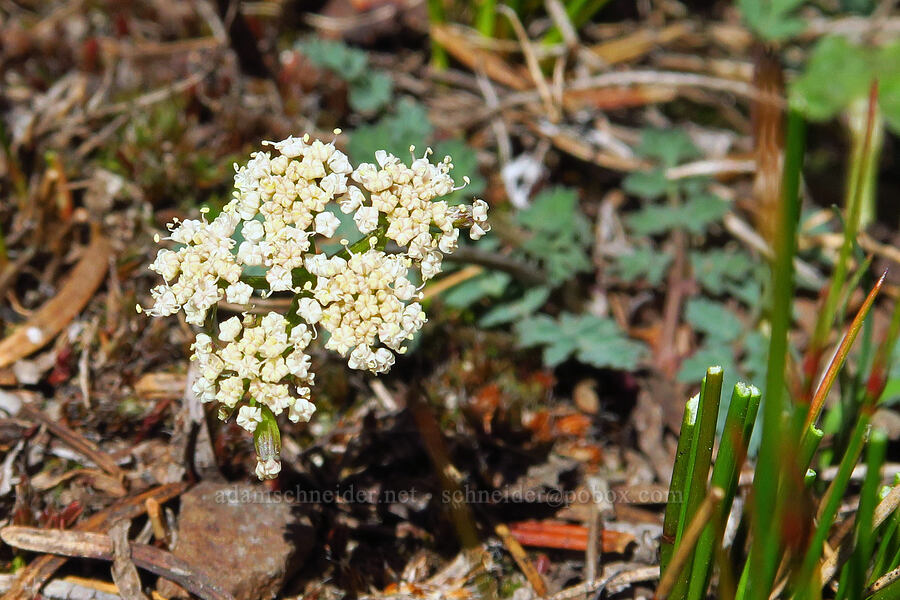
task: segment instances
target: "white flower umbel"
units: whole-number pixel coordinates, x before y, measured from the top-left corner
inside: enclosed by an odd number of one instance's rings
[[[461,227],[475,240],[489,230],[486,202],[477,199],[472,205],[450,206],[442,197],[455,190],[450,156],[432,164],[429,150],[408,165],[385,151],[375,152],[375,162],[355,165],[332,144],[304,137],[265,143],[273,152],[255,152],[244,166],[235,165],[233,199],[210,221],[204,208],[201,218],[171,223],[167,240],[177,245],[160,250],[150,266],[164,281],[151,290],[153,305],[144,310],[152,316],[167,316],[183,310],[187,321],[208,331],[197,335],[191,355],[200,368],[192,390],[202,402],[217,402],[222,419],[236,414],[237,424],[255,434],[258,457],[257,476],[270,479],[280,473],[279,444],[259,440],[278,440],[275,416],[285,411],[292,422],[308,421],[315,411],[310,392],[315,378],[307,349],[319,326],[330,334],[325,347],[345,356],[351,368],[386,373],[427,318],[418,301],[423,295],[413,281],[426,281],[441,273],[443,257],[458,248]],[[330,257],[316,252],[321,240],[334,236],[341,224],[337,211],[351,216],[361,239],[353,244],[343,239],[344,250]],[[254,298],[278,292],[294,295],[293,311],[287,315],[271,312],[261,317],[249,314]],[[216,326],[210,309],[223,300],[246,311],[242,319],[233,315]],[[389,241],[401,247],[400,254],[387,254],[384,250]]]

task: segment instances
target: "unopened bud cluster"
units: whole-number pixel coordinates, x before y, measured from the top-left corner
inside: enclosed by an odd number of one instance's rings
[[[470,237],[476,240],[489,230],[486,202],[477,199],[472,205],[452,206],[440,199],[455,190],[449,156],[434,165],[429,159],[430,150],[409,165],[383,150],[375,153],[376,162],[354,166],[333,144],[302,137],[270,143],[275,152],[255,152],[244,166],[235,165],[234,197],[214,219],[176,221],[169,226],[173,249],[160,249],[151,267],[165,282],[151,289],[154,305],[142,310],[153,316],[169,316],[183,309],[187,322],[204,328],[191,348],[200,371],[192,389],[203,402],[217,402],[222,420],[237,412],[236,423],[257,435],[256,446],[268,448],[259,458],[257,474],[261,479],[276,477],[281,467],[272,437],[278,433],[273,417],[287,411],[291,421],[308,421],[315,410],[310,396],[315,377],[306,348],[322,329],[328,335],[324,346],[347,358],[350,368],[386,373],[427,319],[420,303],[422,293],[413,280],[424,282],[441,272],[442,258],[457,248],[460,228],[468,228]],[[342,239],[343,250],[332,257],[318,251],[319,241],[333,237],[339,225],[338,210],[352,218],[363,239],[352,246]],[[259,316],[249,312],[254,296],[268,296],[277,291],[294,295],[290,311]],[[210,309],[222,300],[246,308],[242,317],[234,316],[215,325]],[[248,277],[248,268],[264,272],[264,277]],[[398,253],[386,253],[388,241],[400,248]]]

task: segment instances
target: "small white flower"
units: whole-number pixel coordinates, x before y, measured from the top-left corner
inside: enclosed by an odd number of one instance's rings
[[[324,275],[328,264],[328,257],[323,254],[316,254],[311,256],[306,256],[304,259],[304,265],[307,271],[311,274],[318,276]]]
[[[237,256],[238,261],[247,266],[258,266],[262,265],[265,259],[265,256],[261,246],[249,241],[244,241],[239,245]]]
[[[341,211],[345,214],[349,214],[357,210],[365,201],[365,196],[359,188],[355,186],[350,186],[345,195],[338,199],[339,204]]]
[[[169,281],[174,280],[177,276],[181,267],[181,261],[177,252],[165,249],[160,249],[157,254],[156,258],[149,268],[162,276],[164,280]]]
[[[167,286],[157,286],[150,291],[155,301],[153,307],[145,311],[151,316],[167,316],[173,314],[178,311],[180,305],[173,291]]]
[[[348,366],[353,369],[362,370],[368,368],[368,363],[373,354],[370,348],[361,344],[352,350],[348,358]]]
[[[285,361],[286,367],[292,376],[303,378],[306,378],[309,373],[309,368],[311,365],[311,358],[301,350],[296,350],[288,355]]]
[[[258,407],[253,407],[246,405],[240,407],[236,422],[238,426],[242,427],[249,432],[254,432],[258,424],[262,422],[261,409]]]
[[[396,295],[400,300],[407,301],[413,298],[416,294],[416,288],[409,280],[404,277],[398,277],[393,284],[393,288]]]
[[[347,155],[337,150],[335,150],[327,162],[329,168],[333,173],[344,174],[350,174],[353,170],[348,158]]]
[[[374,352],[374,367],[372,370],[375,374],[385,373],[389,371],[395,362],[395,355],[389,350],[385,348],[380,348]]]
[[[203,377],[197,377],[192,384],[192,390],[196,398],[203,403],[214,401],[216,398],[215,382]]]
[[[279,458],[272,457],[266,460],[262,460],[258,461],[255,471],[256,476],[261,480],[275,479],[281,471],[281,462]]]
[[[276,312],[269,312],[261,319],[260,326],[267,337],[273,337],[285,335],[287,329],[288,323],[284,316]]]
[[[219,324],[219,334],[218,336],[220,340],[228,342],[233,341],[241,330],[242,326],[240,319],[236,315]]]
[[[224,294],[217,286],[214,280],[204,279],[198,285],[190,300],[199,310],[204,310],[216,303]]]
[[[421,273],[423,280],[428,280],[439,274],[442,270],[442,255],[438,252],[431,251],[427,253],[421,264]]]
[[[308,422],[316,410],[315,405],[302,397],[296,399],[291,407],[288,415],[290,420],[295,423],[300,422]]]
[[[212,349],[212,338],[208,334],[202,333],[197,333],[194,344],[192,344],[191,349],[199,354],[202,353],[209,353]]]
[[[236,192],[238,200],[237,211],[240,218],[246,221],[252,220],[258,213],[260,202],[260,196],[258,192],[254,191],[249,191],[241,193]]]
[[[271,160],[270,165],[270,169],[273,175],[283,175],[285,172],[289,163],[289,158],[283,155],[275,157]]]
[[[317,301],[311,298],[301,298],[298,302],[297,314],[302,317],[305,321],[311,325],[317,324],[322,317],[322,307]]]
[[[287,139],[277,142],[263,142],[264,144],[273,146],[284,156],[290,158],[294,158],[302,155],[306,149],[307,145],[302,138],[296,138],[290,135]]]
[[[275,356],[269,356],[267,360],[262,361],[259,372],[259,375],[262,380],[269,383],[278,383],[291,372],[286,364],[285,359],[277,355]]]
[[[312,339],[312,334],[310,330],[306,325],[298,324],[291,329],[289,339],[290,344],[296,349],[303,349],[308,346]]]
[[[214,236],[223,240],[232,236],[240,219],[239,216],[231,212],[222,211],[209,225],[209,232]],[[233,243],[230,239],[226,241]]]
[[[266,274],[266,279],[269,284],[272,291],[287,291],[292,289],[292,278],[291,271],[279,265],[273,265]]]
[[[235,376],[231,376],[221,380],[219,390],[216,395],[216,400],[227,407],[232,408],[242,399],[244,392],[244,382],[242,378]]]
[[[204,223],[199,220],[186,220],[181,222],[178,226],[171,230],[170,240],[171,239],[177,243],[186,244],[193,242],[194,236],[204,227]]]
[[[439,249],[446,254],[452,253],[458,246],[458,240],[459,230],[455,228],[450,234],[446,233],[442,234],[439,241]]]
[[[328,198],[330,200],[337,196],[344,194],[347,190],[347,175],[336,173],[332,173],[327,175],[319,181],[319,186],[324,193]]]
[[[484,200],[478,199],[473,202],[472,207],[472,214],[473,220],[477,223],[482,223],[486,222],[487,218],[488,204]]]
[[[485,235],[486,232],[479,224],[475,223],[470,227],[469,232],[470,239],[477,241],[478,240]]]
[[[250,221],[245,221],[242,227],[242,234],[245,240],[256,243],[262,240],[265,236],[265,232],[262,222],[255,220],[248,220]]]
[[[248,304],[252,296],[253,288],[248,284],[239,281],[226,287],[225,293],[225,297],[228,302],[238,304],[244,305]]]
[[[335,215],[330,212],[322,212],[315,216],[315,232],[328,238],[332,237],[340,224],[340,220]]]
[[[360,232],[364,234],[370,233],[376,229],[378,224],[378,210],[373,207],[362,206],[364,207],[359,208],[354,216],[354,220]]]

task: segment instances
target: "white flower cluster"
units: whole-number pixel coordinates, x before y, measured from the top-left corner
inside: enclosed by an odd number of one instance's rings
[[[383,151],[376,152],[376,164],[362,163],[354,169],[347,156],[330,144],[305,137],[267,143],[277,152],[255,152],[245,166],[236,166],[234,197],[211,222],[204,218],[172,223],[167,239],[179,245],[174,249],[160,249],[150,268],[161,275],[165,283],[150,290],[155,303],[145,311],[152,316],[167,316],[183,309],[188,323],[207,327],[209,310],[221,300],[249,309],[254,293],[292,292],[297,310],[287,315],[270,313],[261,318],[246,313],[220,323],[216,340],[209,334],[199,333],[192,348],[201,372],[193,387],[200,400],[221,404],[220,416],[225,419],[237,409],[237,424],[254,432],[269,410],[275,416],[287,410],[291,421],[308,421],[315,409],[309,398],[314,378],[306,349],[319,326],[329,334],[325,346],[347,358],[349,367],[385,373],[426,320],[415,279],[424,282],[440,273],[443,256],[456,250],[461,226],[476,240],[489,230],[486,202],[479,200],[468,206],[451,206],[440,198],[455,190],[450,157],[434,165],[428,159],[431,150],[408,166],[396,157]],[[351,217],[363,239],[352,247],[343,239],[344,251],[330,257],[316,252],[316,236],[332,238],[340,225],[337,210]],[[277,460],[268,456],[256,469],[260,478],[274,477],[281,468]],[[400,247],[398,255],[384,252],[389,241]],[[249,277],[251,269],[265,276]]]
[[[309,323],[319,323],[331,335],[325,346],[345,356],[350,353],[348,363],[351,368],[369,370],[375,373],[387,373],[396,358],[391,350],[401,353],[405,352],[404,345],[425,323],[425,315],[419,302],[409,302],[421,295],[407,277],[411,260],[407,257],[392,255],[373,249],[365,252],[354,254],[347,260],[341,257],[326,258],[322,255],[316,255],[307,259],[306,268],[318,279],[310,297],[299,300],[298,313]],[[387,347],[374,348],[376,339]]]
[[[310,356],[303,352],[313,337],[310,328],[303,324],[291,325],[283,315],[271,312],[260,319],[248,314],[242,321],[234,316],[219,325],[218,339],[221,343],[214,347],[212,337],[203,333],[198,334],[192,349],[199,368],[199,377],[194,381],[193,390],[202,402],[217,401],[227,416],[247,394],[257,403],[265,405],[277,416],[287,409],[291,422],[308,421],[315,409],[310,400],[310,386],[314,381],[314,374],[310,372]],[[259,415],[259,410],[243,406],[239,412],[237,423],[252,433],[257,421],[249,415]],[[296,387],[297,396],[292,396],[286,380]]]

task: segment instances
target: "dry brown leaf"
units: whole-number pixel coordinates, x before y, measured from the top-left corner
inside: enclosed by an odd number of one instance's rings
[[[135,383],[134,390],[139,397],[152,400],[169,399],[174,399],[181,398],[184,393],[187,377],[186,373],[152,372],[144,375]]]
[[[574,111],[585,109],[595,109],[606,110],[670,102],[678,96],[678,90],[670,86],[656,86],[639,85],[635,86],[600,88],[577,90],[568,90],[563,92],[563,102],[567,110]]]
[[[590,51],[609,64],[613,64],[636,59],[641,57],[660,46],[671,42],[691,32],[692,28],[691,23],[676,23],[658,31],[647,29],[642,29],[618,39],[607,41],[590,47]]]
[[[485,51],[470,44],[465,34],[461,33],[458,27],[446,25],[433,24],[430,29],[431,38],[445,48],[450,55],[470,69],[483,71],[491,80],[518,91],[530,90],[534,87],[528,77],[501,59],[497,54]]]
[[[87,248],[58,294],[48,301],[22,325],[0,343],[0,369],[7,366],[48,344],[84,307],[105,278],[108,260],[112,250],[107,240],[101,235],[95,234],[91,243]]]

